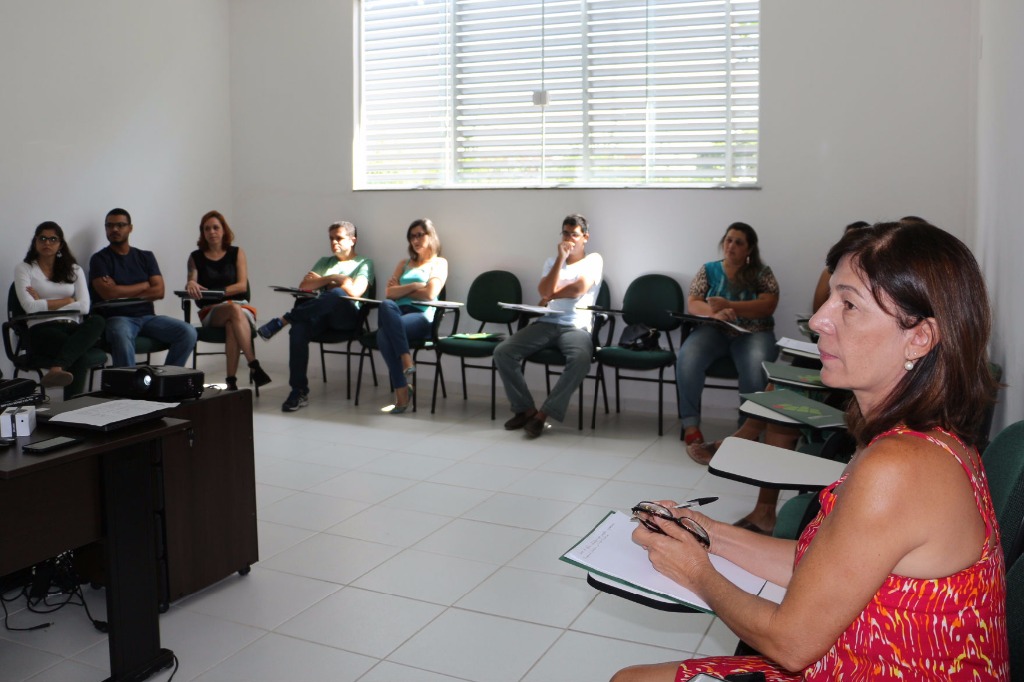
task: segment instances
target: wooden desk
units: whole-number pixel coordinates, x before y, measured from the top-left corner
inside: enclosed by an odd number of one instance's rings
[[[0,450],[0,576],[89,543],[104,539],[104,561],[109,587],[106,592],[111,681],[142,680],[173,663],[173,653],[160,647],[158,615],[159,578],[157,564],[157,507],[161,502],[160,479],[165,439],[185,433],[189,425],[186,420],[165,418],[106,433],[79,433],[84,442],[46,455],[29,455],[21,452],[24,444],[68,432],[63,428],[42,424],[31,436],[17,439],[17,445]]]

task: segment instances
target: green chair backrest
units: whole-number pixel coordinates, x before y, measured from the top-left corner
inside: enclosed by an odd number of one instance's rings
[[[994,507],[1002,535],[1002,543],[1007,565],[1014,561],[1024,549],[1024,421],[1020,421],[1004,428],[988,446],[982,456]]]
[[[1007,627],[1010,655],[1010,680],[1024,680],[1024,560],[1017,560],[1012,565],[1008,564],[1007,577]]]
[[[499,307],[498,302],[522,303],[522,287],[515,274],[502,270],[491,270],[478,275],[471,284],[466,298],[466,311],[469,316],[481,322],[504,324],[510,324],[518,318],[520,312]]]
[[[666,275],[656,274],[641,275],[629,284],[623,300],[623,319],[626,324],[640,323],[661,331],[671,331],[680,327],[681,319],[671,316],[670,311],[683,311],[685,303],[685,298],[681,287],[675,279]]]
[[[12,283],[9,288],[8,301],[7,307],[8,319],[19,316],[24,315],[25,311],[20,302],[16,294],[15,284]]]

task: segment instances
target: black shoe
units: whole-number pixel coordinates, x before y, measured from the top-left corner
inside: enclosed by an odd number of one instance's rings
[[[231,391],[238,391],[237,380],[235,376],[228,376],[225,380],[226,386],[226,390]]]
[[[526,435],[529,439],[534,439],[540,436],[545,428],[546,420],[538,417],[535,415],[526,422],[523,428]]]
[[[296,411],[308,405],[309,401],[308,397],[309,393],[308,389],[293,389],[286,400],[282,405],[282,411],[287,412]]]
[[[250,383],[254,383],[257,388],[261,387],[271,382],[272,380],[269,376],[261,367],[258,360],[253,360],[249,365]]]
[[[536,412],[527,412],[514,413],[514,416],[504,423],[504,428],[507,430],[517,430],[523,428],[530,420]]]

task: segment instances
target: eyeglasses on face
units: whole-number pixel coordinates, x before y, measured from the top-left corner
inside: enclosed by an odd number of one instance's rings
[[[105,228],[108,229],[123,228],[127,227],[130,223],[123,221],[119,222],[109,222],[105,223]]]
[[[426,238],[428,234],[425,232],[414,232],[410,233],[408,237],[409,241],[413,241]]]
[[[643,526],[654,533],[665,534],[663,530],[648,517],[654,516],[671,521],[691,534],[707,550],[710,546],[710,538],[707,532],[701,525],[691,518],[687,517],[675,517],[669,509],[658,503],[647,501],[641,501],[631,509],[634,519],[640,522]]]
[[[60,242],[60,237],[56,236],[38,235],[36,238],[39,243],[43,244],[47,243],[51,243],[55,244]]]
[[[339,234],[330,236],[330,241],[333,243],[338,243],[347,240],[351,240],[352,236],[346,233]]]
[[[561,231],[561,236],[563,240],[569,240],[567,239],[578,240],[584,236],[582,232],[571,232],[564,230]]]

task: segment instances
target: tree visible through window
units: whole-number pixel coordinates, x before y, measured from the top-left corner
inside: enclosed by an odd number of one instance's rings
[[[359,103],[355,156],[356,188],[463,187],[749,187],[757,182],[759,59],[759,0],[362,0],[357,99]]]

